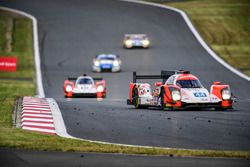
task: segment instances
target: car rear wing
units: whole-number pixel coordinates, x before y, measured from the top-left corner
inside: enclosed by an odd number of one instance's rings
[[[137,38],[135,37],[140,38],[146,38],[147,37],[146,34],[125,34],[124,37],[125,39],[132,38]]]
[[[126,37],[133,36],[146,36],[146,34],[125,34],[124,36]]]
[[[76,81],[78,77],[68,77],[68,80],[71,81]],[[101,77],[92,77],[94,81],[95,80],[100,81],[98,80],[103,80],[103,78]]]
[[[162,79],[162,83],[165,83],[167,79],[171,76],[175,74],[184,73],[189,73],[189,71],[179,70],[163,70],[160,75],[137,75],[137,73],[135,72],[133,72],[133,83],[136,83],[137,81],[137,79]]]

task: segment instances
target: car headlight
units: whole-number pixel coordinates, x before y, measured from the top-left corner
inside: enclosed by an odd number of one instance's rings
[[[231,93],[229,89],[223,89],[222,92],[222,99],[225,100],[229,100],[231,97]]]
[[[67,85],[66,88],[66,92],[71,92],[73,90],[71,85]]]
[[[172,95],[172,99],[175,101],[177,101],[181,100],[181,95],[179,90],[173,90],[171,94]]]
[[[94,61],[94,65],[96,66],[100,66],[100,62],[98,61]]]
[[[125,43],[126,46],[131,46],[132,44],[132,40],[126,40]]]
[[[114,60],[113,63],[114,66],[119,66],[119,61],[118,60]]]
[[[149,40],[143,40],[142,42],[144,46],[148,46],[150,44]]]
[[[103,92],[104,91],[104,87],[102,85],[98,85],[97,88],[97,92]]]

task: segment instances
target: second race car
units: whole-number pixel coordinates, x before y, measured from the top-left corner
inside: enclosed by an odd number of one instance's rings
[[[69,97],[88,97],[105,98],[106,96],[106,81],[101,78],[97,78],[89,76],[88,77],[85,73],[83,76],[75,77],[70,77],[66,80],[64,82],[64,96],[68,98]]]
[[[94,72],[104,72],[102,71],[111,72],[120,72],[121,68],[121,60],[119,56],[120,55],[112,54],[99,54],[101,55],[97,55],[93,60],[93,64],[92,68]]]
[[[214,82],[211,86],[209,91],[202,85],[197,77],[193,75],[188,71],[162,71],[160,75],[137,75],[135,71],[133,74],[133,82],[130,83],[129,99],[127,101],[128,104],[132,104],[137,108],[158,107],[163,109],[166,108],[175,109],[198,108],[212,108],[220,110],[230,109],[232,108],[233,100],[229,85],[218,82]],[[137,82],[137,79],[162,79],[162,82],[155,82],[155,89],[151,91],[151,84],[145,83]]]

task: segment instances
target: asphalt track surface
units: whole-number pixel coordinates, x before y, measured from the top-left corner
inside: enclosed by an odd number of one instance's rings
[[[220,158],[216,159],[210,158],[195,158],[177,157],[155,156],[129,155],[113,154],[87,153],[71,153],[53,152],[37,151],[15,150],[8,150],[0,149],[0,161],[1,167],[38,167],[44,166],[49,167],[53,167],[57,166],[64,167],[72,166],[79,167],[97,167],[95,166],[104,167],[110,166],[118,167],[116,166],[123,167],[160,167],[166,166],[173,167],[179,167],[183,166],[188,167],[198,166],[209,167],[213,166],[214,167],[247,167],[249,164],[249,160],[245,159],[234,159]]]
[[[170,10],[114,0],[76,0],[72,1],[62,0],[42,0],[4,1],[0,0],[0,5],[24,11],[36,17],[38,21],[43,80],[46,97],[55,98],[59,105],[69,134],[76,137],[101,141],[137,145],[157,146],[181,148],[200,149],[233,150],[250,150],[250,113],[249,109],[250,99],[250,86],[249,82],[232,73],[217,62],[202,48],[179,14]],[[159,74],[161,69],[188,69],[198,76],[205,87],[209,88],[214,80],[230,84],[232,90],[238,101],[235,105],[235,109],[231,111],[172,111],[150,110],[137,110],[125,104],[129,89],[128,85],[132,78],[132,72],[136,71],[141,74]],[[121,55],[122,63],[122,72],[113,74],[109,73],[92,74],[96,76],[102,76],[107,82],[108,94],[106,100],[98,102],[94,99],[63,99],[63,81],[69,76],[75,76],[85,73],[92,75],[91,68],[93,56],[100,53],[115,53]],[[128,50],[122,48],[122,38],[125,33],[146,33],[152,41],[152,47],[148,49],[136,49]]]

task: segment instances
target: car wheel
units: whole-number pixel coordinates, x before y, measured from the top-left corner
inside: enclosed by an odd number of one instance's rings
[[[139,99],[140,98],[136,97],[135,102],[135,106],[138,110],[140,108]]]
[[[160,105],[161,103],[161,108],[164,109],[165,107],[164,100],[164,96],[165,92],[164,88],[161,88],[160,99],[161,97]]]
[[[137,107],[137,109],[140,108],[138,94],[138,89],[136,88],[134,88],[132,94],[132,102],[136,109]]]

